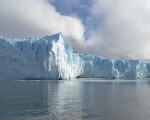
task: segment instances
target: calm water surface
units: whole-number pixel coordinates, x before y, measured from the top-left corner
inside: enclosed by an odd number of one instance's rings
[[[117,81],[119,80],[114,81],[110,80],[111,81],[91,80],[89,79],[84,81],[84,80],[77,79],[75,80],[51,81],[0,81],[0,120],[150,120],[150,80],[126,81]]]

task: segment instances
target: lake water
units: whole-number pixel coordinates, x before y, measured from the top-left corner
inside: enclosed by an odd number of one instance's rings
[[[148,80],[127,81],[111,80],[98,80],[90,79],[86,80],[80,79],[73,80],[51,81],[0,81],[0,120],[150,120],[150,81]]]

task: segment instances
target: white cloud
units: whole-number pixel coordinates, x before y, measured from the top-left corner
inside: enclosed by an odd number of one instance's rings
[[[95,53],[111,58],[125,58],[130,59],[128,58],[139,59],[150,59],[150,46],[149,48],[150,42],[150,1],[148,0],[94,0],[94,5],[91,11],[91,13],[96,19],[98,23],[98,30],[95,31],[93,36],[88,40],[87,45],[87,51],[85,52]]]
[[[130,59],[128,58],[137,59],[150,59],[150,46],[149,48],[150,42],[150,0],[93,0],[93,7],[91,4],[91,14],[88,19],[92,20],[94,19],[93,23],[97,23],[97,28],[94,32],[92,29],[91,37],[86,41],[84,41],[84,27],[81,22],[79,18],[71,16],[65,16],[58,13],[52,5],[48,3],[48,0],[0,0],[0,34],[7,37],[16,38],[20,38],[32,36],[42,36],[47,34],[51,34],[59,32],[63,32],[65,38],[70,38],[66,40],[71,42],[73,47],[76,51],[88,53],[94,53],[105,57],[112,58],[123,58]],[[81,2],[72,2],[69,0],[64,0],[64,2],[70,1],[68,5],[72,4],[76,6]]]
[[[14,38],[20,38],[32,36],[42,36],[48,34],[52,34],[56,33],[61,32],[63,33],[65,37],[70,37],[80,39],[83,37],[84,31],[84,27],[81,22],[78,18],[68,16],[64,16],[58,13],[52,5],[48,3],[48,0],[0,0],[0,34],[7,37]]]

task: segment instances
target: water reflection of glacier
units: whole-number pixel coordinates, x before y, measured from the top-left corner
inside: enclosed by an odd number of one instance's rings
[[[73,81],[59,81],[58,83],[51,84],[51,81],[48,85],[48,104],[49,108],[48,109],[50,118],[52,119],[65,120],[78,120],[82,119],[83,114],[82,111],[82,94],[81,90],[83,86],[82,87],[82,83]],[[55,84],[55,86],[53,85]]]
[[[109,80],[105,81],[97,80],[90,80],[76,79],[78,80],[54,81],[0,81],[0,119],[5,120],[19,120],[23,119],[28,120],[92,120],[90,119],[97,120],[128,120],[126,119],[133,120],[148,120],[150,117],[150,93],[149,95],[150,87],[150,81],[118,81]]]

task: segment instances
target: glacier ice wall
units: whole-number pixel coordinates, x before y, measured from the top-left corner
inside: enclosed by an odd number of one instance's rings
[[[140,62],[139,60],[112,60],[104,58],[99,56],[93,55],[88,55],[80,54],[80,57],[84,59],[84,64],[83,73],[79,76],[82,77],[99,78],[114,78],[114,79],[118,78],[131,79],[140,78],[144,78],[148,77],[149,72],[148,68],[148,64]]]
[[[9,40],[1,37],[0,40],[0,79],[65,79],[74,78],[80,74],[82,70],[81,65],[80,59],[81,59],[77,54],[73,53],[71,47],[68,45],[64,45],[64,42],[61,33],[50,36],[46,36],[42,38],[38,39],[29,38],[27,39],[13,40]]]
[[[0,37],[0,79],[67,79],[79,77],[84,78],[122,78],[126,79],[145,78],[150,77],[150,63],[143,63],[138,60],[112,60],[104,58],[99,56],[87,54],[74,53],[70,44],[64,44],[63,37],[61,33],[59,33],[51,36],[46,36],[42,38],[38,39],[33,38],[21,39],[10,40],[2,37]]]

